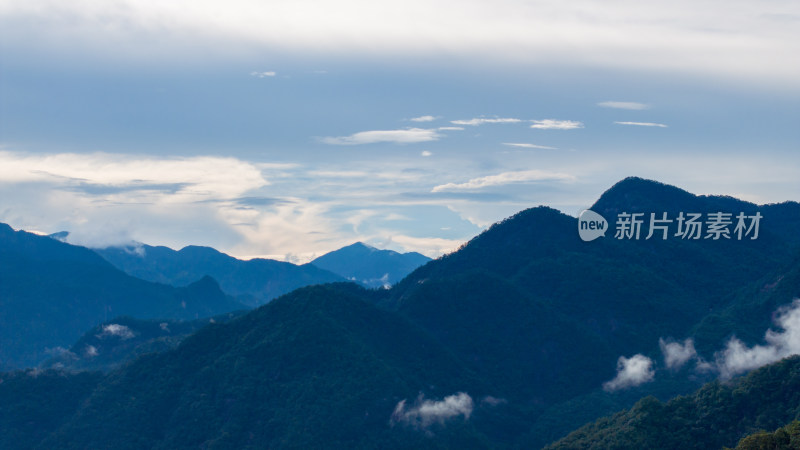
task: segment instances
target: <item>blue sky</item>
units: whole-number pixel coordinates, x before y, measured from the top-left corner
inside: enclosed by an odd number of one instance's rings
[[[492,223],[525,208],[545,203],[574,216],[619,179],[633,174],[674,184],[693,192],[732,195],[760,203],[800,199],[800,4],[790,1],[619,1],[342,1],[338,2],[172,1],[0,1],[0,220],[17,228],[46,232],[70,230],[75,243],[101,247],[135,240],[178,248],[190,244],[209,245],[239,257],[266,256],[300,262],[360,239],[380,247],[437,255],[455,248]]]

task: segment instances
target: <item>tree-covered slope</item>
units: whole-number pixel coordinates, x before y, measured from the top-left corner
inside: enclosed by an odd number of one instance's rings
[[[575,427],[569,416],[552,417],[554,411],[576,409],[566,405],[584,397],[581,410],[603,414],[618,394],[602,394],[612,399],[600,409],[591,394],[614,377],[618,357],[642,354],[660,360],[659,339],[702,337],[702,350],[709,359],[732,334],[741,335],[749,345],[759,340],[770,323],[776,307],[792,302],[793,285],[785,282],[786,290],[774,289],[771,298],[759,302],[746,294],[785,274],[786,281],[800,252],[785,222],[793,219],[793,215],[769,216],[770,206],[759,206],[729,198],[702,197],[656,182],[632,178],[618,183],[603,195],[593,208],[604,213],[613,228],[616,211],[709,213],[721,210],[733,213],[763,211],[758,240],[699,240],[665,239],[617,240],[612,230],[594,242],[582,242],[577,234],[577,220],[545,206],[526,210],[495,225],[452,254],[426,264],[397,285],[381,306],[398,311],[436,336],[480,374],[496,381],[510,401],[527,405],[537,421],[542,420],[536,427],[557,435]],[[654,394],[692,388],[692,383],[680,383],[669,389],[655,385]],[[759,304],[740,310],[746,302]],[[725,313],[721,321],[712,318]]]
[[[735,446],[740,439],[759,430],[778,428],[800,417],[800,356],[793,356],[782,361],[762,368],[729,383],[715,382],[706,385],[692,395],[679,397],[664,403],[652,397],[643,398],[633,408],[584,426],[546,448],[550,449],[601,449],[605,450],[638,448],[659,449],[709,449]]]
[[[362,291],[350,286],[330,285],[300,289],[228,324],[211,324],[182,342],[174,351],[146,356],[108,376],[59,431],[43,441],[40,448],[201,448],[409,448],[489,442],[474,417],[503,411],[502,406],[487,406],[479,401],[493,389],[477,377],[431,336],[397,315],[379,310],[359,298]],[[421,394],[430,399],[440,400],[465,392],[473,398],[469,413],[438,417],[430,423],[397,413],[398,404],[405,399],[409,405]],[[448,427],[440,425],[439,419],[448,421]]]

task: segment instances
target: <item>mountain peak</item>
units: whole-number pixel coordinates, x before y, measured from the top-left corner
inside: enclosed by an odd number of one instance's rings
[[[677,187],[659,182],[638,177],[628,177],[615,184],[605,192],[590,209],[602,215],[614,216],[620,212],[672,212],[698,208],[701,202],[697,196]]]
[[[350,280],[355,281],[367,287],[385,287],[398,281],[413,270],[429,261],[430,259],[418,253],[400,253],[390,250],[378,249],[362,242],[357,242],[321,256],[310,262],[315,266],[330,271]]]
[[[341,249],[339,250],[350,249],[357,250],[361,250],[378,251],[379,249],[364,243],[360,241],[357,242],[352,244]]]

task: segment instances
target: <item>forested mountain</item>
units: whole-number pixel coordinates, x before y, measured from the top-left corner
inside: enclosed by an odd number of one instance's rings
[[[424,447],[430,443],[462,444],[477,439],[488,439],[468,419],[475,410],[503,411],[480,401],[492,390],[431,336],[398,315],[376,309],[363,301],[361,288],[333,285],[303,288],[225,325],[211,324],[184,341],[176,350],[143,357],[120,371],[109,375],[77,410],[75,415],[42,443],[41,448],[103,448],[114,442],[133,448],[264,448],[289,446],[299,448],[392,448],[398,445]],[[473,400],[452,401],[447,412],[407,418],[398,412],[394,428],[390,424],[393,412],[404,398],[411,405],[420,394],[439,400],[463,391],[471,393]],[[443,434],[435,441],[426,437],[425,430]],[[454,424],[452,429],[439,425],[439,420]]]
[[[85,332],[104,320],[123,314],[141,318],[196,319],[245,308],[224,295],[214,280],[207,278],[183,288],[177,288],[145,281],[127,275],[90,250],[56,241],[50,238],[14,230],[6,224],[0,224],[0,367],[7,369],[34,366],[62,347],[70,346]]]
[[[131,275],[149,281],[178,286],[184,286],[194,282],[207,275],[217,280],[224,292],[251,306],[257,306],[300,287],[316,284],[344,281],[342,277],[311,264],[296,265],[291,263],[265,259],[239,260],[209,247],[189,246],[177,251],[161,246],[138,245],[125,247],[112,247],[94,250],[118,268]]]
[[[106,372],[116,368],[144,354],[164,352],[175,348],[187,337],[210,323],[223,323],[245,314],[247,310],[240,310],[213,317],[193,320],[159,319],[137,319],[130,317],[119,317],[100,324],[88,331],[70,347],[53,352],[53,356],[39,366],[39,369],[53,369],[71,372],[99,370]]]
[[[739,351],[760,343],[766,350],[762,364],[795,347],[771,348],[793,335],[793,299],[800,294],[800,251],[794,225],[800,222],[800,210],[795,203],[760,206],[725,197],[701,197],[656,182],[633,178],[617,183],[591,207],[614,225],[620,213],[666,214],[673,219],[681,212],[707,215],[719,212],[762,216],[758,239],[734,239],[616,239],[611,229],[605,237],[586,243],[579,238],[577,219],[543,206],[526,210],[491,227],[454,253],[419,267],[390,290],[367,290],[348,283],[302,288],[230,322],[205,326],[173,348],[147,355],[105,376],[83,401],[51,422],[60,424],[40,439],[40,448],[100,448],[122,445],[147,448],[270,448],[542,447],[589,421],[633,405],[639,398],[654,394],[624,415],[654,407],[676,395],[692,393],[709,379],[733,377],[749,368],[723,366],[725,343],[740,342]],[[722,406],[716,409],[712,430],[693,429],[729,446],[760,428],[772,430],[791,422],[790,408],[800,408],[800,399],[790,396],[775,404],[767,394],[771,387],[785,395],[794,384],[795,358],[749,377],[761,388],[745,398],[764,401],[751,425]],[[733,398],[750,384],[729,385],[721,381],[700,390]],[[639,439],[616,430],[605,431],[615,439]],[[675,351],[686,357],[678,365],[669,357]],[[763,341],[766,330],[774,321],[777,328]],[[35,382],[28,383],[35,402]]]
[[[416,252],[400,253],[389,250],[381,250],[362,243],[358,242],[314,259],[311,264],[339,275],[348,280],[353,281],[370,288],[378,288],[391,286],[402,279],[418,267],[428,262],[430,258]]]
[[[630,409],[598,420],[575,431],[565,438],[551,445],[547,449],[601,449],[606,450],[621,449],[709,449],[735,446],[741,438],[765,429],[773,430],[800,418],[800,356],[794,356],[778,363],[761,368],[731,383],[712,382],[691,395],[681,396],[664,403],[652,397],[643,398]],[[773,447],[748,447],[748,441],[757,439],[751,438],[742,443],[742,448],[777,448]]]

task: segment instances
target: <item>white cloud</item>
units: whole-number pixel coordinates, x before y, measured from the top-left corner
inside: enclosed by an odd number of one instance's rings
[[[420,394],[413,406],[408,406],[405,399],[399,402],[396,406],[392,414],[391,419],[392,424],[402,423],[422,429],[426,429],[435,423],[443,424],[448,420],[461,416],[466,420],[470,419],[474,406],[473,399],[466,393],[461,392],[447,397],[440,401],[424,399],[424,395]]]
[[[659,339],[659,343],[664,359],[665,364],[668,369],[679,369],[690,360],[697,357],[697,353],[695,349],[693,339],[689,338],[682,343]]]
[[[584,128],[583,123],[578,121],[564,120],[544,119],[546,120],[533,120],[532,122],[533,124],[529,127],[536,129],[548,129],[567,130]]]
[[[246,192],[269,184],[258,167],[252,164],[233,158],[202,156],[183,158],[140,157],[127,155],[98,153],[90,154],[74,154],[26,155],[8,152],[0,152],[0,183],[45,182],[88,191],[92,190],[109,192],[111,196],[122,201],[124,197],[135,197],[135,201],[148,201],[154,192],[170,192],[169,198],[176,200],[204,200],[209,198],[234,197]],[[293,167],[290,165],[274,165],[273,167]]]
[[[791,305],[779,309],[775,322],[783,331],[779,332],[769,329],[765,335],[766,345],[756,345],[752,347],[748,347],[741,341],[735,337],[730,339],[724,350],[716,354],[715,365],[722,379],[728,379],[736,375],[777,361],[783,358],[800,353],[800,299],[795,299]]]
[[[555,147],[545,146],[527,143],[503,143],[503,145],[521,148],[542,149],[553,150],[558,149]]]
[[[631,110],[640,110],[649,109],[649,105],[643,103],[633,102],[609,101],[601,102],[596,104],[599,106],[609,108]]]
[[[87,345],[84,349],[84,356],[88,358],[92,358],[97,356],[100,354],[99,353],[96,347],[92,345]]]
[[[439,127],[438,130],[447,131],[460,131],[465,129],[464,127],[446,126],[442,126],[444,127]]]
[[[259,78],[275,77],[278,74],[274,71],[268,71],[260,72],[254,71],[249,75]]]
[[[433,153],[429,151],[426,150],[421,152],[421,156],[425,157],[429,157],[433,155]]]
[[[468,190],[484,188],[485,187],[525,182],[546,181],[570,181],[575,179],[575,177],[565,173],[536,170],[506,172],[495,175],[486,176],[472,179],[464,183],[449,183],[435,186],[431,192],[437,192],[457,190]]]
[[[277,170],[288,170],[292,165],[256,165],[233,158],[209,157],[175,158],[141,157],[115,154],[64,154],[36,155],[0,152],[0,191],[6,199],[13,193],[14,202],[6,202],[6,208],[0,211],[0,220],[19,221],[20,228],[50,228],[49,232],[65,230],[71,232],[67,238],[70,243],[94,247],[129,244],[133,240],[143,240],[141,236],[132,236],[133,231],[148,228],[162,240],[150,243],[166,244],[163,239],[170,235],[186,240],[196,235],[209,233],[223,240],[236,233],[225,222],[224,217],[239,207],[228,202],[270,184],[264,174]]]
[[[640,354],[636,354],[630,358],[626,358],[622,356],[619,357],[617,365],[617,374],[615,378],[603,384],[603,389],[610,392],[640,385],[644,383],[652,381],[654,377],[653,362],[650,358]]]
[[[462,125],[477,126],[485,124],[510,123],[518,123],[522,120],[515,118],[472,118],[474,119],[462,120],[454,120],[450,122],[456,125]]]
[[[437,117],[429,115],[425,115],[418,117],[412,118],[409,120],[416,122],[429,122],[433,121],[437,119]]]
[[[328,137],[322,138],[322,142],[332,145],[356,145],[380,143],[388,142],[395,143],[404,144],[433,141],[438,140],[441,136],[432,129],[408,128],[410,129],[392,130],[380,130],[359,132],[349,136],[339,137]]]
[[[457,250],[457,249],[466,242],[462,240],[440,238],[418,237],[414,237],[401,234],[396,234],[388,233],[386,237],[387,245],[393,243],[402,247],[404,252],[412,251],[416,251],[430,257],[437,257]]]
[[[96,336],[101,339],[106,337],[113,336],[118,337],[123,340],[126,340],[134,337],[134,332],[128,327],[124,325],[116,324],[110,324],[102,326],[102,333]]]
[[[664,124],[647,122],[630,122],[626,121],[624,122],[618,121],[613,123],[616,123],[614,124],[633,126],[654,127],[667,128],[668,126]]]

